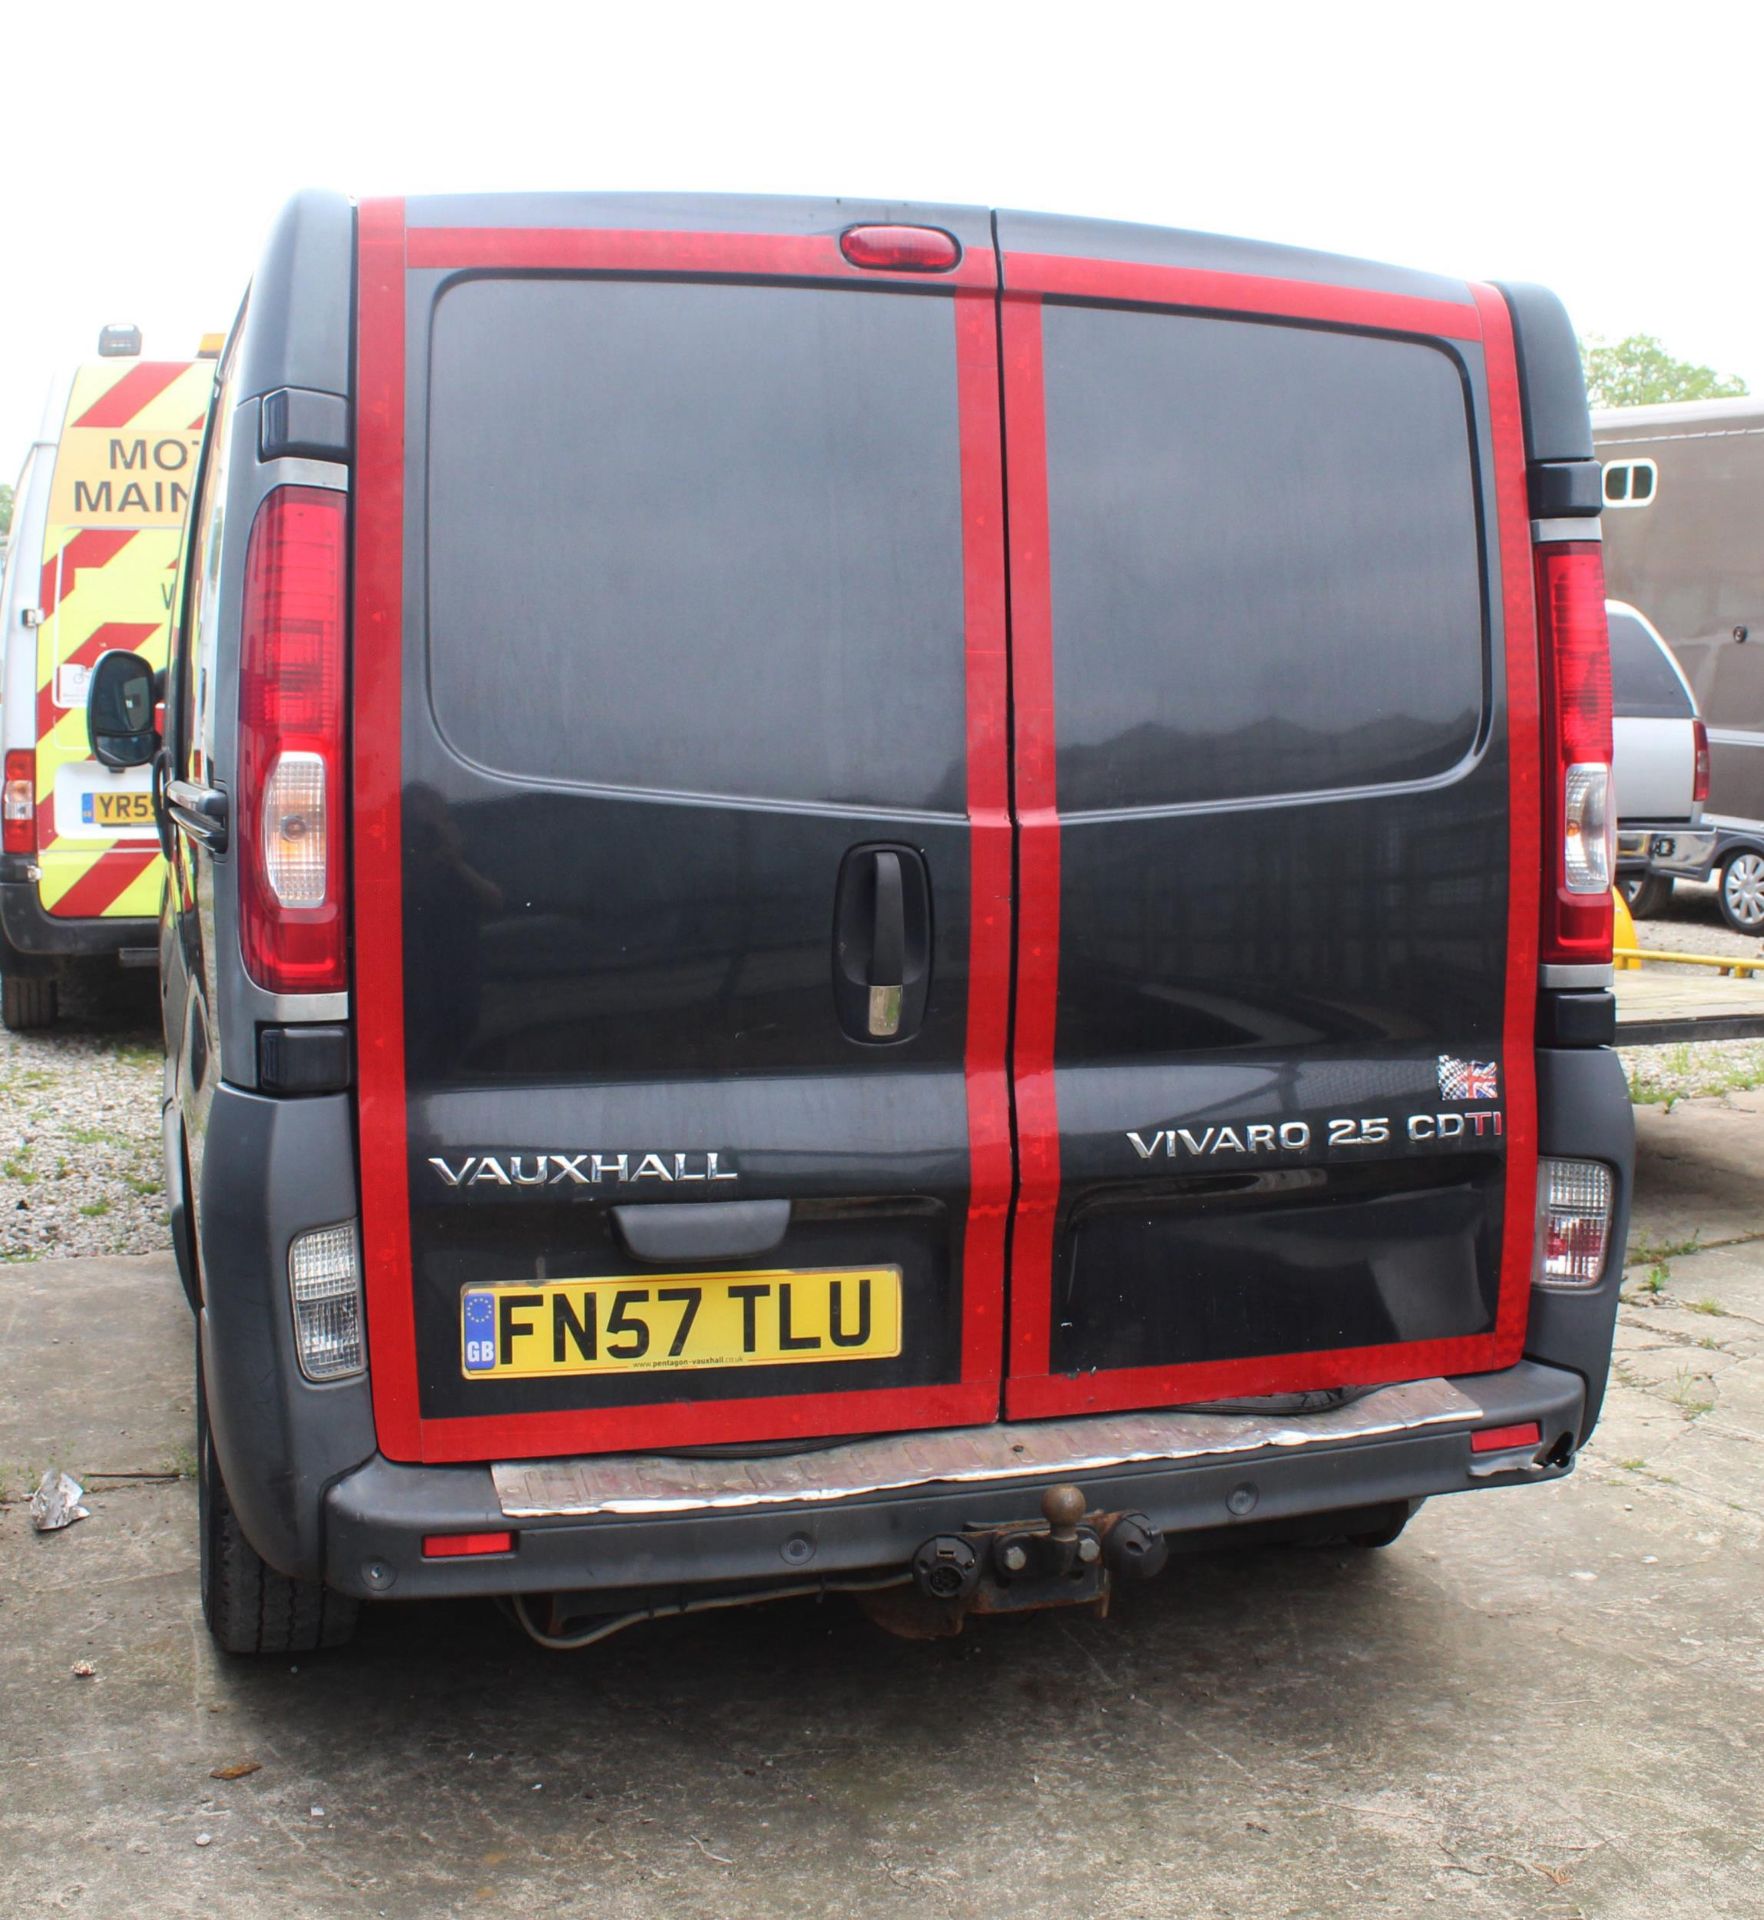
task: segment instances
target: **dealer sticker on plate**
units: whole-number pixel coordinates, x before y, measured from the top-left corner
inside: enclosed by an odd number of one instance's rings
[[[502,1283],[470,1286],[462,1291],[462,1373],[471,1379],[508,1379],[888,1358],[901,1352],[901,1269],[888,1266],[856,1269],[785,1270]]]

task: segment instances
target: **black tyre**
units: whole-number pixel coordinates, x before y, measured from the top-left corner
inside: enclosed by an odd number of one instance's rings
[[[267,1564],[245,1538],[228,1498],[211,1437],[199,1361],[197,1387],[200,1582],[203,1613],[213,1639],[224,1652],[239,1654],[292,1654],[342,1645],[353,1635],[359,1609],[357,1601],[313,1583],[288,1578]]]
[[[1375,1550],[1390,1546],[1399,1538],[1414,1515],[1424,1503],[1418,1500],[1394,1502],[1376,1525],[1344,1536],[1348,1545],[1361,1550]]]
[[[1764,936],[1764,853],[1743,847],[1731,854],[1721,868],[1718,898],[1723,918],[1734,931],[1755,936]]]
[[[57,984],[54,978],[22,976],[7,972],[0,980],[0,1016],[6,1029],[17,1032],[41,1030],[53,1024],[57,1013]]]
[[[1669,877],[1651,874],[1646,874],[1625,879],[1620,883],[1625,901],[1635,918],[1655,918],[1665,911],[1673,896],[1673,880]]]

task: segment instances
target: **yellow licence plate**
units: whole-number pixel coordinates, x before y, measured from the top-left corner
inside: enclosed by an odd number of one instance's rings
[[[92,824],[106,826],[145,825],[153,822],[152,798],[146,791],[93,791],[87,797],[90,811],[87,817]]]
[[[463,1289],[461,1370],[468,1379],[505,1379],[874,1359],[896,1356],[901,1352],[901,1269],[892,1266],[857,1269],[786,1270],[501,1283]]]

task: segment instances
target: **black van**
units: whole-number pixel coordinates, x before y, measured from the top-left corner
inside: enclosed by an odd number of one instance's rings
[[[281,216],[217,373],[159,743],[146,664],[110,655],[90,692],[96,750],[122,763],[157,755],[172,878],[162,943],[172,1228],[199,1329],[204,1607],[223,1647],[285,1651],[341,1639],[361,1599],[499,1593],[545,1641],[575,1645],[650,1612],[855,1587],[924,1630],[978,1611],[1090,1602],[1188,1545],[1304,1532],[1381,1543],[1428,1494],[1559,1477],[1592,1430],[1608,1366],[1630,1182],[1631,1113],[1610,1038],[1610,705],[1595,466],[1573,333],[1554,298],[1211,236],[957,207],[727,198],[556,195],[365,201],[308,193]]]

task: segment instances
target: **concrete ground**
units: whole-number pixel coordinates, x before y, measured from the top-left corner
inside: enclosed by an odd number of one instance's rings
[[[1430,1911],[1522,1920],[1659,1920],[1764,1914],[1764,1189],[1764,1095],[1643,1110],[1640,1202],[1618,1367],[1605,1422],[1578,1474],[1550,1487],[1433,1502],[1387,1553],[1271,1552],[1206,1559],[1120,1599],[1113,1620],[1055,1616],[977,1624],[959,1641],[911,1645],[884,1637],[841,1601],[649,1626],[576,1657],[542,1654],[485,1605],[377,1610],[346,1653],[256,1665],[215,1656],[196,1612],[188,1320],[167,1258],[73,1260],[0,1268],[0,1582],[0,1913],[256,1916],[591,1913],[597,1916],[997,1915],[1402,1920]],[[85,1476],[93,1517],[56,1537],[32,1536],[18,1492],[51,1461]]]

